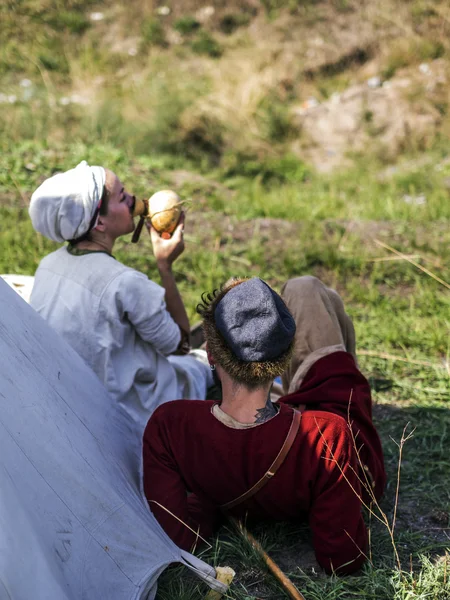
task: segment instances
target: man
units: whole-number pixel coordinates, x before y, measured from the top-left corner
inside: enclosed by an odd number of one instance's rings
[[[174,402],[158,408],[148,422],[143,438],[144,488],[151,509],[169,536],[183,548],[188,549],[213,533],[223,513],[250,519],[295,520],[308,517],[317,560],[326,571],[342,573],[356,571],[363,563],[367,545],[367,534],[360,507],[379,498],[385,486],[385,474],[380,441],[372,422],[370,388],[356,364],[354,330],[339,296],[314,277],[302,277],[288,281],[282,292],[284,301],[261,279],[235,280],[216,293],[205,296],[198,310],[202,316],[209,360],[222,384],[223,399],[220,405],[209,401]],[[275,405],[269,400],[273,378],[281,375],[286,394]]]
[[[47,179],[32,195],[29,211],[34,228],[51,240],[69,243],[44,258],[37,269],[31,304],[68,342],[95,372],[117,402],[121,403],[135,421],[145,426],[151,412],[162,402],[176,398],[204,398],[207,386],[213,382],[208,366],[192,356],[175,356],[189,351],[189,321],[172,272],[172,265],[184,250],[184,214],[170,239],[164,239],[149,225],[154,254],[161,279],[162,288],[143,274],[118,262],[112,255],[115,240],[135,230],[132,212],[135,201],[114,173],[102,167],[90,166],[84,161],[75,168]]]

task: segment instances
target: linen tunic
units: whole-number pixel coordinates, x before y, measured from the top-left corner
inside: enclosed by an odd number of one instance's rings
[[[167,356],[177,349],[180,339],[180,330],[166,309],[164,289],[143,274],[120,263],[107,253],[97,252],[74,256],[64,246],[43,258],[37,270],[30,304],[78,353],[94,371],[107,388],[114,400],[122,404],[133,420],[143,428],[152,412],[163,402],[180,398],[204,398],[211,378],[209,367],[192,356]]]

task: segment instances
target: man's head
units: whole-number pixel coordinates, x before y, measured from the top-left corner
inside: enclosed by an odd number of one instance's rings
[[[220,290],[202,296],[202,302],[196,309],[203,319],[203,326],[208,348],[208,353],[213,361],[222,367],[235,382],[250,389],[262,387],[284,372],[289,362],[292,351],[295,332],[295,323],[283,300],[261,278],[231,280]]]
[[[48,238],[58,242],[86,239],[93,230],[97,230],[103,234],[107,234],[114,239],[120,235],[131,232],[135,226],[130,213],[134,202],[133,197],[126,193],[116,175],[110,171],[99,166],[90,166],[83,160],[76,168],[57,174],[45,180],[33,194],[30,203],[29,212],[34,228]]]

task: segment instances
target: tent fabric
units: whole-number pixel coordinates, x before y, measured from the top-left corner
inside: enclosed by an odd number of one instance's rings
[[[34,276],[24,275],[20,275],[2,274],[0,277],[13,289],[27,302],[29,303],[34,282]]]
[[[72,348],[61,339],[25,301],[0,278],[0,600],[97,600],[102,597],[111,600],[151,600],[155,597],[157,578],[168,564],[178,561],[186,564],[215,588],[223,592],[226,588],[214,580],[215,570],[202,561],[182,551],[168,538],[149,510],[140,485],[140,440],[134,440],[135,426],[119,405],[113,403],[103,385]]]

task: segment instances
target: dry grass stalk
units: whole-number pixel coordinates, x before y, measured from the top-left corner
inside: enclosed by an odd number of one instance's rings
[[[196,531],[181,519],[174,514],[174,513],[158,502],[154,500],[148,501],[155,504],[165,511],[178,521],[196,535],[197,539],[192,552],[194,551],[199,538],[201,540],[212,550],[212,545],[200,535],[198,531]],[[229,586],[231,583],[235,575],[235,571],[229,567],[216,567],[216,576],[217,580]],[[205,600],[219,600],[224,595],[211,589],[205,598]]]
[[[331,457],[331,461],[335,463],[340,472],[343,477],[369,514],[375,518],[385,526],[389,534],[394,553],[395,560],[397,564],[398,571],[402,573],[402,568],[400,559],[396,545],[394,535],[395,524],[398,505],[398,501],[400,481],[400,474],[403,450],[404,444],[411,439],[414,433],[415,429],[406,435],[406,430],[409,424],[404,427],[400,441],[398,443],[393,440],[399,448],[399,453],[396,492],[392,526],[386,514],[382,509],[376,498],[363,463],[360,456],[360,450],[357,445],[356,441],[356,437],[353,432],[350,416],[350,411],[353,389],[350,393],[348,408],[348,425],[353,445],[355,449],[360,470],[363,473],[364,479],[361,478],[361,474],[352,468],[361,485],[367,492],[371,500],[369,505],[361,496],[349,480],[342,467],[337,460],[332,450],[324,436],[317,421],[315,420],[316,426],[323,441]],[[380,514],[375,513],[374,506]]]
[[[429,263],[438,268],[443,268],[442,260],[438,257],[437,257],[433,259],[428,257],[422,256],[418,256],[421,260]]]
[[[420,39],[420,35],[415,30],[411,23],[408,11],[405,15],[405,11],[396,2],[393,6],[389,3],[368,3],[367,18],[368,18],[374,21],[381,20],[394,26],[406,36],[416,39]]]
[[[442,365],[437,364],[430,361],[426,361],[417,359],[409,359],[402,357],[394,355],[388,353],[365,350],[358,350],[358,354],[365,356],[380,358],[388,360],[398,361],[402,362],[435,368],[440,368],[438,369],[446,368]]]
[[[449,24],[450,24],[450,11],[446,12],[446,8],[437,4],[433,4],[433,10],[435,10],[439,15],[442,20]]]
[[[392,538],[394,533],[396,522],[396,517],[397,513],[399,492],[400,480],[400,474],[401,470],[402,458],[403,449],[405,442],[412,438],[415,428],[411,432],[406,435],[406,431],[409,425],[409,421],[405,426],[403,430],[401,439],[398,444],[391,436],[392,441],[398,446],[399,450],[399,455],[397,473],[396,491],[395,496],[394,510],[392,524],[391,528],[392,532]]]
[[[349,237],[353,230],[354,222],[352,221],[348,223],[338,245],[338,250],[340,251],[344,251],[345,249],[345,245]]]
[[[360,452],[357,447],[356,442],[356,436],[354,436],[350,418],[350,409],[353,392],[353,388],[350,393],[348,408],[348,423],[359,464],[366,480],[365,484],[360,480],[371,497],[372,501],[369,508],[370,514],[374,514],[372,508],[373,504],[377,508],[381,515],[384,523],[389,533],[399,571],[402,570],[400,560],[394,538],[394,534],[398,504],[400,482],[400,478],[402,458],[404,444],[414,435],[415,428],[407,435],[405,435],[409,422],[405,425],[399,444],[392,438],[391,438],[398,447],[399,451],[398,465],[395,498],[392,525],[390,525],[387,516],[381,508],[376,498],[372,487],[369,482],[367,473],[360,456]]]
[[[450,290],[450,284],[449,284],[433,273],[406,255],[396,250],[378,239],[374,239],[375,243],[384,248],[390,251],[412,264],[420,270],[428,275]]]
[[[9,178],[10,177],[20,196],[24,207],[28,209],[29,203],[29,202],[18,183],[12,172],[10,170],[9,174]]]
[[[154,500],[149,500],[149,502],[151,502],[155,504],[165,511],[178,521],[192,532],[197,537],[197,541],[199,539],[209,546],[209,549],[212,549],[212,545],[200,535],[198,531],[196,531],[181,519],[178,517],[168,509],[158,502]]]
[[[378,257],[373,259],[369,259],[368,262],[381,262],[396,261],[403,260],[406,258],[409,259],[421,259],[420,255],[414,254],[410,254],[412,255],[405,255],[405,258],[395,256],[391,257],[392,256],[386,257]]]
[[[374,566],[372,561],[371,558],[366,555],[363,551],[356,543],[347,531],[348,530],[344,530],[344,531],[347,536],[355,546],[358,550],[365,558],[365,559],[369,561],[372,567]]]
[[[372,537],[371,539],[372,531],[371,524],[372,516],[371,512],[369,512],[369,516],[368,535],[369,555],[369,559],[371,564],[373,564],[372,559]],[[372,502],[370,505],[370,510],[372,510]]]

